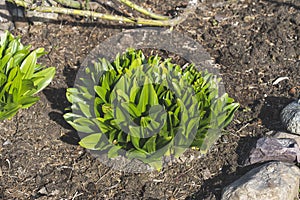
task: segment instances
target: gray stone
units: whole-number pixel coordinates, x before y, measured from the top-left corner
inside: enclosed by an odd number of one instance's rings
[[[274,135],[275,138],[287,138],[294,139],[297,143],[300,148],[300,136],[298,135],[293,134],[284,132],[276,132]]]
[[[45,195],[49,194],[48,193],[47,189],[45,188],[47,187],[41,187],[43,188],[39,189],[38,194]]]
[[[10,30],[13,29],[13,24],[11,16],[6,6],[6,2],[2,0],[0,2],[0,38],[3,35],[6,30]]]
[[[253,169],[224,189],[222,196],[222,200],[293,200],[298,199],[299,182],[300,174],[300,169],[292,164],[280,162],[271,162],[263,165],[259,167]]]
[[[300,151],[299,147],[297,143],[294,139],[288,138],[263,137],[263,138],[258,139],[255,148],[251,150],[249,157],[245,162],[244,164],[247,165],[264,162],[267,161],[273,161],[294,162],[296,161],[300,162]]]
[[[282,110],[281,115],[281,120],[286,129],[292,133],[299,135],[300,135],[300,99],[298,100],[293,102],[289,104]]]

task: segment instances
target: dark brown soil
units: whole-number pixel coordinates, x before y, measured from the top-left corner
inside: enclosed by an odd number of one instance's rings
[[[208,154],[189,163],[175,164],[165,168],[160,172],[140,174],[132,174],[116,171],[104,165],[79,146],[77,133],[61,118],[65,108],[69,105],[65,97],[66,88],[72,86],[79,66],[89,52],[107,38],[125,29],[135,27],[115,25],[107,22],[99,21],[85,23],[86,19],[73,19],[73,22],[62,20],[57,22],[31,26],[28,32],[18,30],[14,32],[23,36],[22,41],[35,47],[44,47],[49,54],[40,59],[40,63],[57,68],[57,74],[49,87],[39,95],[41,99],[38,103],[29,109],[20,111],[16,117],[9,121],[0,122],[0,199],[194,199],[220,199],[222,189],[250,169],[241,166],[242,161],[247,158],[249,150],[256,140],[270,130],[283,130],[278,114],[284,106],[298,96],[297,91],[292,91],[289,96],[289,90],[294,87],[299,89],[300,79],[300,0],[254,0],[234,1],[212,0],[205,3],[201,3],[195,14],[174,29],[193,38],[207,50],[218,65],[227,92],[241,105],[234,120],[226,130],[227,134],[221,137]],[[175,14],[176,7],[184,6],[183,1],[166,0],[164,1],[135,1],[160,13]],[[275,79],[286,75],[290,79],[283,81],[276,85],[271,85]]]

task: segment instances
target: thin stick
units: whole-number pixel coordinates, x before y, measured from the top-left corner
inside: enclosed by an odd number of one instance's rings
[[[34,10],[39,12],[48,13],[52,12],[55,13],[72,15],[88,17],[104,19],[105,20],[116,21],[128,23],[135,23],[135,21],[131,19],[124,17],[115,15],[105,14],[100,13],[92,11],[86,10],[72,9],[64,8],[52,7],[46,6],[44,7],[36,7]]]
[[[124,4],[129,7],[141,13],[154,19],[162,20],[166,20],[170,19],[169,17],[157,14],[154,13],[148,10],[143,8],[144,7],[139,6],[136,4],[128,0],[117,0],[121,3]],[[65,6],[72,8],[80,9],[84,8],[83,4],[78,1],[74,0],[54,0],[58,3]]]
[[[119,2],[124,4],[133,9],[141,13],[154,19],[161,20],[167,20],[171,19],[169,17],[157,14],[154,13],[140,6],[139,6],[132,2],[128,0],[118,0]]]
[[[131,23],[139,25],[163,26],[170,26],[172,27],[181,23],[187,19],[189,15],[195,11],[197,4],[197,0],[193,0],[189,1],[189,3],[184,13],[180,16],[173,19],[165,20],[154,20],[142,18],[128,18],[126,17],[107,14],[100,13],[92,11],[87,10],[73,9],[60,7],[42,6],[31,5],[23,0],[7,0],[9,1],[16,4],[16,5],[21,6],[28,10],[46,13],[55,13],[72,15],[88,17],[94,18],[98,18],[106,20],[115,21],[126,23]]]

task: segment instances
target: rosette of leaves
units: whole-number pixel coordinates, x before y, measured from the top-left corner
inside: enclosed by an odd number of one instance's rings
[[[55,74],[55,68],[51,67],[47,68],[41,65],[37,64],[37,59],[46,53],[42,47],[34,50],[30,50],[31,46],[24,46],[20,41],[19,37],[15,38],[12,34],[7,31],[1,38],[0,47],[0,120],[12,118],[18,111],[20,109],[29,107],[38,101],[40,97],[33,96],[45,88],[52,80]]]
[[[163,60],[158,56],[152,56],[147,59],[142,52],[131,49],[119,57],[119,54],[113,62],[102,59],[82,71],[83,76],[78,79],[74,88],[67,88],[67,98],[71,105],[72,112],[66,113],[64,117],[68,123],[74,127],[83,136],[79,144],[88,149],[107,152],[109,158],[121,155],[131,159],[136,158],[157,169],[162,168],[162,157],[171,155],[178,156],[187,148],[194,147],[206,152],[219,136],[223,128],[229,124],[238,106],[226,93],[220,96],[218,89],[219,80],[213,74],[206,72],[199,72],[193,64],[183,68],[178,65],[171,63],[170,59]]]

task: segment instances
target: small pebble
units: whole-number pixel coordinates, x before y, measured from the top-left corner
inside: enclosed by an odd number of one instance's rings
[[[45,187],[43,187],[37,192],[42,195],[47,195],[48,193]]]
[[[296,96],[297,91],[296,88],[297,87],[293,87],[289,90],[288,94],[289,92],[289,95],[294,96],[292,97]]]
[[[13,143],[9,140],[8,140],[4,142],[3,145],[4,146],[12,144]]]

